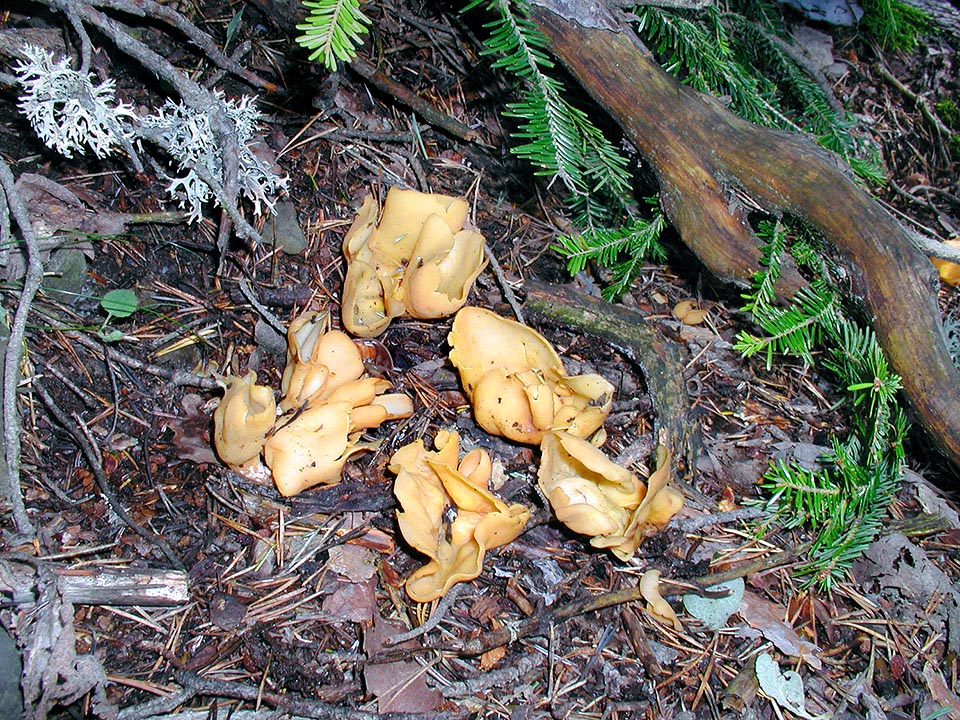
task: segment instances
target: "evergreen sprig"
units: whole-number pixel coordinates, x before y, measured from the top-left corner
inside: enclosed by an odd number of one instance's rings
[[[686,84],[719,97],[728,98],[731,109],[745,119],[768,127],[809,132],[822,146],[844,157],[859,177],[868,182],[882,184],[886,182],[877,149],[853,132],[855,124],[849,114],[835,111],[822,88],[788,51],[791,39],[773,5],[762,0],[740,0],[732,3],[728,11],[722,12],[713,7],[697,12],[642,5],[635,8],[638,34],[662,56],[664,68]],[[874,0],[878,2],[893,2],[897,0]]]
[[[616,300],[626,291],[639,272],[641,266],[648,258],[662,262],[667,258],[659,239],[667,224],[665,216],[658,211],[651,220],[640,218],[618,229],[597,229],[585,231],[578,235],[560,237],[553,249],[567,258],[567,271],[573,274],[582,271],[591,260],[612,270],[611,279],[601,292],[606,300]]]
[[[768,367],[775,352],[790,352],[812,363],[816,351],[823,345],[821,366],[833,372],[846,392],[846,401],[852,410],[852,432],[845,440],[834,439],[832,448],[816,470],[782,462],[773,462],[765,475],[763,487],[771,496],[761,503],[786,527],[808,526],[815,535],[808,557],[795,570],[804,586],[816,585],[827,590],[843,575],[879,533],[884,516],[897,491],[902,475],[903,443],[908,423],[897,399],[902,379],[892,372],[872,330],[859,325],[844,310],[830,284],[825,265],[802,235],[795,246],[790,246],[795,237],[780,223],[763,223],[757,233],[769,241],[765,249],[765,271],[758,274],[745,307],[767,335],[759,337],[742,333],[735,347],[745,354],[766,350]],[[775,286],[786,252],[808,267],[818,267],[821,275],[787,307],[776,306]]]
[[[656,241],[666,222],[658,213],[651,220],[637,217],[632,196],[632,179],[627,160],[585,113],[567,100],[569,94],[561,81],[548,73],[555,65],[547,53],[548,40],[529,18],[527,0],[473,0],[464,11],[483,5],[495,18],[484,26],[490,31],[482,54],[497,57],[492,66],[508,71],[521,83],[520,100],[507,105],[505,115],[519,121],[513,137],[520,141],[511,152],[533,164],[540,175],[560,180],[569,192],[568,205],[574,224],[583,234],[560,239],[557,249],[567,257],[571,272],[578,272],[590,258],[602,257],[602,264],[613,263],[612,284],[603,291],[606,297],[618,297],[628,288],[646,257],[664,257]]]
[[[464,8],[465,12],[482,5],[495,17],[484,26],[491,32],[481,54],[497,56],[492,67],[506,70],[523,84],[519,101],[507,105],[506,115],[519,120],[519,128],[513,135],[522,142],[511,151],[535,165],[539,174],[560,179],[574,196],[604,193],[623,205],[631,190],[631,179],[626,160],[583,111],[566,100],[568,94],[562,82],[547,73],[555,64],[547,54],[548,40],[530,19],[526,0],[473,0]]]
[[[296,38],[298,44],[311,51],[310,60],[320,59],[331,72],[336,71],[338,61],[348,62],[356,56],[356,49],[362,41],[362,36],[367,33],[371,20],[360,10],[360,0],[303,0],[303,5],[309,12],[303,23],[296,26],[303,34]]]

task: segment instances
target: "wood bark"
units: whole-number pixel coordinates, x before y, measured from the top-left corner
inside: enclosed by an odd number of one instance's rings
[[[612,116],[646,159],[660,180],[662,206],[685,242],[713,273],[724,280],[745,283],[759,267],[760,249],[748,222],[748,209],[736,199],[742,193],[768,212],[789,214],[807,222],[835,246],[848,272],[852,294],[859,297],[895,372],[901,374],[906,397],[937,446],[956,465],[960,465],[960,377],[945,344],[936,297],[937,278],[928,259],[915,248],[903,227],[854,182],[840,160],[801,135],[755,126],[725,109],[713,98],[679,84],[658,65],[630,28],[604,10],[580,15],[580,23],[567,19],[571,8],[557,5],[565,0],[533,0],[532,17],[550,41],[551,50],[601,106]],[[790,288],[801,280],[795,275],[786,278]]]
[[[549,323],[559,323],[608,342],[642,370],[655,408],[654,435],[656,442],[667,445],[684,477],[692,476],[701,450],[700,427],[693,414],[684,376],[685,348],[665,336],[649,324],[641,314],[622,305],[615,305],[562,286],[549,286],[527,278],[524,285],[526,296],[524,306],[530,314]]]

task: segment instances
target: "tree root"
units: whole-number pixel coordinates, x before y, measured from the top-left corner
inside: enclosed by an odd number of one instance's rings
[[[582,25],[565,19],[561,0],[538,0],[532,7],[533,18],[550,41],[552,51],[602,107],[616,120],[653,168],[661,184],[661,203],[686,244],[717,277],[745,285],[760,267],[760,247],[749,225],[748,209],[735,198],[743,194],[772,214],[790,213],[820,232],[836,249],[848,275],[850,296],[860,300],[892,367],[902,378],[905,396],[938,448],[956,465],[960,467],[960,376],[946,347],[935,292],[938,283],[930,261],[915,248],[907,231],[852,180],[839,159],[799,134],[763,128],[735,116],[714,99],[677,83],[655,61],[628,27],[599,11]],[[780,288],[788,294],[801,286],[802,280],[795,271],[784,274]]]
[[[655,438],[670,448],[682,472],[692,474],[701,445],[699,424],[691,417],[691,405],[684,380],[684,366],[683,349],[650,326],[640,314],[626,307],[605,302],[563,286],[549,286],[527,278],[525,282],[525,308],[531,315],[549,323],[558,324],[603,339],[622,353],[642,370],[657,413],[654,428]]]

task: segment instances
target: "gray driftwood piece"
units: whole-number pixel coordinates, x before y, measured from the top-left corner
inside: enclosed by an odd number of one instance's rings
[[[121,567],[95,567],[73,568],[51,565],[50,568],[56,576],[59,588],[65,599],[73,604],[162,607],[181,605],[190,600],[188,576],[186,572],[174,570]],[[32,603],[36,601],[35,584],[36,573],[33,567],[26,563],[5,561],[0,563],[0,594],[7,596],[15,604]]]

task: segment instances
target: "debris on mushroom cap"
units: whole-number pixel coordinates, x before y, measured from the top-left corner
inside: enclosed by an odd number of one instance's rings
[[[474,228],[466,227],[468,206],[465,200],[441,195],[392,188],[388,191],[380,221],[376,223],[377,207],[372,197],[365,198],[353,224],[344,237],[343,250],[348,263],[343,292],[342,310],[344,327],[353,334],[363,337],[372,337],[382,333],[394,317],[409,316],[425,319],[442,317],[451,314],[463,306],[473,283],[486,264],[483,253],[484,239]]]
[[[409,544],[430,558],[429,562],[414,572],[406,582],[407,593],[415,601],[428,602],[442,596],[456,583],[473,579],[480,574],[486,551],[516,539],[530,518],[528,509],[520,504],[508,505],[488,490],[492,466],[489,454],[483,449],[472,450],[459,461],[459,435],[455,432],[440,431],[435,440],[436,451],[427,451],[422,441],[418,440],[397,450],[391,458],[389,469],[397,475],[394,490],[402,509],[397,513],[399,528]]]
[[[214,413],[214,444],[218,455],[226,464],[239,471],[258,463],[267,433],[275,423],[277,406],[272,388],[256,384],[257,374],[251,370],[245,377],[229,376],[219,381],[225,388],[224,395]]]
[[[643,540],[663,528],[682,505],[682,497],[677,490],[665,486],[669,476],[669,453],[658,455],[661,466],[650,478],[650,484],[646,486],[628,470],[614,463],[600,450],[587,441],[569,433],[556,431],[545,434],[541,446],[541,463],[538,473],[538,485],[549,501],[557,518],[573,531],[590,536],[591,546],[608,549],[621,560],[629,559]]]
[[[359,379],[364,374],[364,365],[360,350],[350,337],[341,331],[327,329],[326,315],[308,311],[293,321],[288,330],[287,364],[284,369],[281,384],[282,399],[280,405],[282,411],[288,411],[316,399],[325,399],[343,385]]]
[[[463,386],[472,403],[477,423],[487,432],[503,436],[518,442],[538,444],[549,430],[564,430],[580,437],[587,437],[600,428],[612,407],[613,386],[598,374],[568,376],[558,355],[546,339],[531,328],[486,310],[474,307],[465,307],[457,313],[449,337],[451,362],[458,368]]]
[[[412,400],[403,394],[375,395],[390,386],[388,382],[375,378],[361,378],[341,386],[328,398],[308,405],[302,410],[280,418],[277,431],[264,442],[264,461],[271,471],[276,485],[281,494],[288,497],[319,484],[330,485],[339,483],[345,463],[356,453],[378,448],[379,441],[361,443],[362,430],[377,427],[385,421],[408,417],[413,413]]]
[[[937,269],[940,279],[944,282],[951,285],[960,285],[960,265],[949,261],[931,257],[931,261]],[[944,241],[944,244],[954,249],[960,249],[960,238],[956,238]]]

